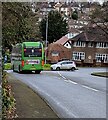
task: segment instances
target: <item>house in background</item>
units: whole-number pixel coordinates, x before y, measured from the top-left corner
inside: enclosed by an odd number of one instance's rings
[[[47,56],[49,61],[52,62],[58,62],[59,60],[66,59],[71,59],[75,61],[79,66],[107,66],[108,64],[108,52],[107,54],[108,48],[108,35],[107,35],[99,28],[95,26],[89,26],[90,22],[89,21],[89,16],[88,16],[91,12],[96,6],[97,5],[87,6],[82,3],[80,4],[83,4],[82,9],[82,13],[84,14],[79,14],[79,18],[78,21],[75,21],[71,19],[68,19],[68,21],[69,33],[58,40],[56,42],[49,45],[47,51]],[[61,12],[66,14],[67,15],[71,12],[72,12],[71,10],[78,9],[80,12],[80,8],[81,8],[78,4],[74,3],[75,4],[71,3],[68,7],[68,5],[64,5],[59,2],[58,3],[50,5],[46,4],[44,6],[40,7],[40,13],[41,13],[39,21],[44,17],[41,16],[45,16],[46,12],[47,11],[56,10],[58,10],[61,14]],[[73,29],[76,30],[77,28],[77,31],[73,31]],[[86,28],[85,30],[82,28]],[[70,8],[71,6],[71,9]],[[48,10],[47,9],[48,7]]]
[[[72,29],[70,32],[55,42],[50,44],[49,45],[47,50],[47,54],[48,60],[49,61],[52,63],[55,63],[59,61],[68,59],[69,61],[71,58],[71,42],[73,42],[69,39],[72,38],[79,34],[80,33],[82,32],[75,30],[72,32]]]
[[[71,49],[71,40],[70,39],[74,38],[76,36],[82,32],[83,31],[80,31],[76,29],[71,28],[70,30],[69,28],[69,33],[64,36],[55,42],[56,44],[60,44],[69,49]]]
[[[54,43],[59,44],[69,49],[70,47],[71,49],[71,40],[70,42],[68,36],[63,36],[63,37],[56,41],[56,42]]]
[[[47,61],[51,63],[57,63],[57,62],[65,59],[69,59],[70,61],[71,57],[71,49],[69,49],[60,44],[54,43],[52,43],[48,45],[47,52]]]
[[[107,54],[108,48],[108,35],[99,28],[95,26],[91,26],[93,27],[89,27],[84,30],[84,32],[83,32],[71,39],[72,43],[71,50],[72,55],[71,59],[76,61],[77,65],[86,66],[108,66],[108,52]]]
[[[108,35],[99,28],[96,26],[88,26],[87,28],[75,36],[71,38],[66,37],[68,36],[63,36],[62,38],[55,42],[49,45],[48,48],[47,52],[48,60],[50,60],[50,62],[55,63],[63,59],[75,60],[74,61],[76,62],[77,66],[108,66],[108,52],[107,54],[108,48]]]

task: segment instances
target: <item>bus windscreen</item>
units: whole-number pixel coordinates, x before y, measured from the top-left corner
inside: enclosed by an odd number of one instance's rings
[[[28,48],[24,48],[24,57],[42,57],[42,49],[40,48],[30,48],[26,47]]]

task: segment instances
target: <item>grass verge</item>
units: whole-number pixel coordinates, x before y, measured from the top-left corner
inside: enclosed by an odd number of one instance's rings
[[[91,73],[91,75],[102,77],[107,77],[108,79],[108,72],[94,72],[96,73]]]

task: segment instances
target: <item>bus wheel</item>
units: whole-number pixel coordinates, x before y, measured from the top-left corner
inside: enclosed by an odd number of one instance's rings
[[[18,72],[21,73],[22,72],[20,66],[19,67]]]
[[[42,71],[38,70],[34,72],[37,74],[41,74],[39,73]]]
[[[12,68],[13,70],[13,72],[15,72],[14,68],[14,64]]]

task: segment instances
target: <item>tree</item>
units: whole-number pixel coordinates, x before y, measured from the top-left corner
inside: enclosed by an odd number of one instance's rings
[[[90,16],[91,20],[92,23],[95,24],[101,29],[108,35],[108,2],[107,2],[102,5],[104,6],[100,6],[95,9]]]
[[[3,48],[7,48],[5,47],[11,48],[13,43],[14,44],[15,44],[19,42],[26,41],[30,38],[33,37],[37,37],[35,36],[37,28],[36,24],[36,22],[38,19],[36,16],[36,14],[32,12],[30,3],[20,2],[3,2],[2,5],[2,38]],[[35,26],[36,28],[34,28]]]
[[[51,43],[57,40],[66,34],[68,29],[67,26],[66,20],[64,20],[64,19],[58,11],[53,11],[53,10],[49,12],[48,15],[48,42]],[[45,41],[46,35],[46,23],[47,17],[46,17],[41,21],[40,26],[40,31],[42,35],[44,41]]]
[[[73,10],[72,16],[73,21],[74,20],[78,20],[78,13],[76,9],[74,12]]]

